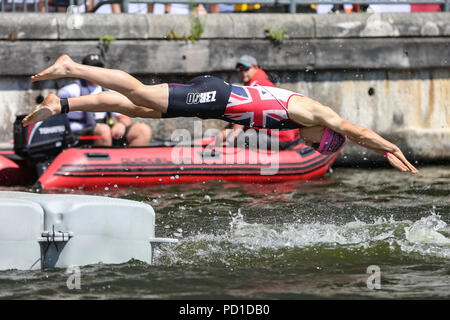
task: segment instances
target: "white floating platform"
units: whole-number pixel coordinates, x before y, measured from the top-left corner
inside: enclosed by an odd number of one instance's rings
[[[0,270],[14,269],[25,270],[44,268],[66,268],[70,266],[80,266],[89,264],[104,263],[108,264],[123,263],[133,258],[151,264],[152,260],[152,245],[156,242],[176,242],[176,240],[155,238],[155,212],[150,205],[135,201],[96,196],[52,194],[38,194],[8,191],[0,191]]]

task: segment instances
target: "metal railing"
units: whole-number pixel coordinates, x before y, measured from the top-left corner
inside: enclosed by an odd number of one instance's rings
[[[444,11],[450,11],[450,0],[109,0],[108,3],[120,3],[122,8],[122,12],[128,12],[128,3],[184,3],[195,4],[199,3],[206,4],[263,4],[267,5],[284,4],[290,6],[290,13],[296,13],[296,5],[325,4],[357,4],[361,5],[380,4],[439,4],[444,6]],[[103,0],[95,6],[98,7],[102,5]]]
[[[49,7],[53,7],[58,8],[57,0],[51,1],[53,0],[0,0],[0,8],[1,8],[0,12],[50,12]],[[74,5],[83,3],[86,8],[87,0],[68,0],[67,2],[70,7]]]
[[[256,4],[271,5],[280,4],[289,5],[290,13],[295,13],[297,5],[326,4],[330,5],[353,4],[363,5],[378,4],[436,4],[443,5],[444,11],[450,12],[450,0],[104,0],[96,4],[90,12],[94,12],[100,7],[106,4],[121,4],[121,12],[128,13],[130,3],[144,4],[163,3],[198,4]],[[49,12],[49,6],[58,8],[57,0],[0,0],[1,12]],[[67,0],[67,4],[71,6],[78,4],[87,4],[87,0]]]

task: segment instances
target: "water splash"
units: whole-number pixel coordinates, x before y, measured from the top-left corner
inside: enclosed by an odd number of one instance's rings
[[[208,263],[215,262],[222,262],[227,266],[239,255],[241,264],[248,260],[242,256],[251,255],[253,259],[260,259],[263,251],[265,256],[279,256],[284,249],[303,250],[307,249],[326,252],[340,249],[356,254],[369,256],[368,250],[382,251],[382,255],[389,255],[417,253],[431,257],[444,258],[450,258],[450,240],[443,231],[447,230],[447,225],[439,216],[434,213],[415,222],[407,220],[395,221],[393,217],[388,219],[380,217],[369,223],[356,219],[345,224],[305,223],[298,221],[294,223],[270,224],[255,222],[247,222],[240,209],[235,214],[230,213],[231,217],[228,230],[219,234],[201,233],[182,239],[181,243],[174,248],[173,252],[164,252],[156,253],[156,257],[164,255],[170,259],[164,263],[183,263],[194,264],[199,261]]]
[[[437,215],[432,212],[431,216],[424,217],[417,221],[405,229],[405,237],[406,241],[399,241],[402,251],[408,253],[417,253],[423,256],[442,258],[446,259],[450,259],[450,231],[446,223],[441,220],[441,216]]]
[[[405,229],[406,239],[411,242],[418,243],[424,243],[441,245],[450,245],[450,239],[446,237],[443,233],[447,230],[447,224],[441,220],[441,216],[433,214],[431,216],[425,217],[416,222],[411,226]]]

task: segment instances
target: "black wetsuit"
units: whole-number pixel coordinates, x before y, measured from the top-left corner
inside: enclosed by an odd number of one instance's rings
[[[163,118],[184,117],[198,117],[204,119],[219,119],[243,125],[250,127],[272,129],[292,129],[304,127],[289,118],[287,110],[287,106],[290,98],[295,95],[299,94],[286,90],[274,87],[256,86],[238,86],[232,85],[219,78],[211,76],[199,76],[184,84],[169,84],[169,101],[167,113],[163,114]]]

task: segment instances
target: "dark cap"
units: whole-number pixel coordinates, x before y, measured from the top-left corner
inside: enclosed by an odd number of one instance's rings
[[[96,54],[90,54],[86,56],[85,56],[82,61],[82,64],[91,66],[104,67],[104,64],[102,59],[100,55]]]

